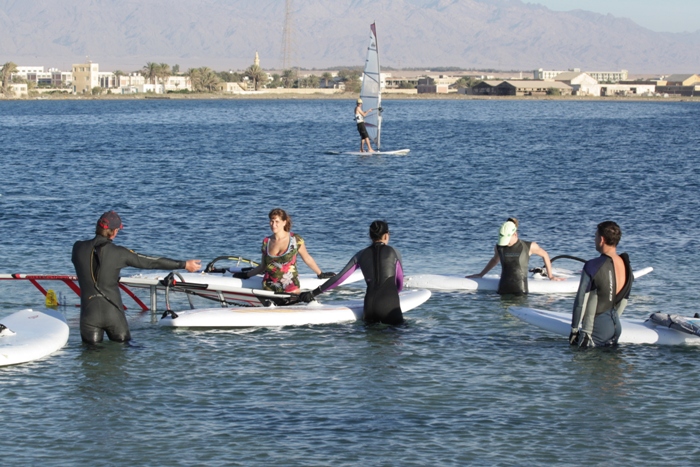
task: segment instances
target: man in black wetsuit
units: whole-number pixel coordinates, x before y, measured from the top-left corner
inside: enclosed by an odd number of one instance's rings
[[[385,221],[377,220],[370,225],[370,237],[373,241],[372,245],[355,254],[343,269],[337,274],[312,291],[300,293],[300,300],[310,302],[318,295],[339,285],[351,275],[357,268],[361,269],[367,285],[367,289],[364,301],[364,311],[363,320],[368,323],[401,324],[404,320],[400,305],[399,293],[403,287],[403,271],[400,253],[388,244],[390,234],[388,225]]]
[[[574,304],[569,342],[582,348],[616,345],[621,333],[620,317],[626,306],[630,293],[634,277],[627,253],[617,254],[616,249],[622,234],[620,227],[615,222],[607,221],[598,224],[595,237],[596,249],[602,255],[585,263],[581,276],[581,280]]]
[[[502,266],[502,270],[498,290],[498,294],[512,294],[519,295],[528,293],[528,268],[530,255],[534,254],[542,257],[544,261],[548,278],[555,281],[559,281],[564,279],[553,275],[549,254],[535,242],[520,240],[517,233],[518,223],[517,219],[509,218],[501,227],[499,231],[499,239],[492,258],[480,273],[466,276],[468,278],[481,278],[500,262]]]
[[[110,340],[124,342],[131,338],[118,285],[121,269],[128,266],[145,269],[158,269],[171,270],[184,268],[191,272],[200,270],[200,260],[178,261],[166,258],[145,256],[111,243],[123,226],[120,218],[115,211],[104,212],[97,223],[95,237],[90,240],[78,241],[73,245],[72,258],[81,291],[80,331],[83,342],[94,344],[102,341],[105,331]]]

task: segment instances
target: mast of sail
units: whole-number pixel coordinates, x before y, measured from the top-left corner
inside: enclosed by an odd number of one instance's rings
[[[379,109],[381,105],[380,73],[375,22],[370,25],[371,32],[362,82],[361,95],[363,102],[363,108],[374,109],[365,119],[365,124],[371,140],[373,141],[379,151],[380,145],[381,119],[381,113]]]

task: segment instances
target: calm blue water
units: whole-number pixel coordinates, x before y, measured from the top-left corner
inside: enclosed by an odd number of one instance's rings
[[[645,103],[529,101],[386,101],[383,148],[412,148],[408,157],[331,156],[326,151],[356,150],[359,139],[352,121],[352,101],[306,100],[123,101],[0,102],[0,272],[71,273],[70,250],[74,240],[91,237],[97,217],[105,210],[117,209],[126,224],[116,242],[141,252],[207,260],[227,253],[257,258],[260,240],[268,234],[267,211],[276,206],[286,208],[322,270],[337,270],[366,243],[367,227],[376,217],[388,220],[407,273],[477,273],[490,258],[499,226],[508,215],[520,218],[522,239],[535,240],[552,255],[596,256],[592,237],[596,223],[613,218],[623,229],[622,251],[629,251],[634,267],[654,266],[655,272],[636,282],[627,317],[643,317],[655,311],[693,314],[697,309],[699,184],[700,106],[696,103]],[[0,369],[0,436],[4,465],[72,465],[99,462],[111,465],[535,465],[539,464],[694,465],[700,453],[695,392],[700,384],[700,349],[633,346],[586,352],[571,351],[565,340],[521,323],[505,311],[512,303],[490,294],[435,293],[429,302],[409,314],[407,325],[396,329],[355,324],[265,330],[178,332],[158,328],[150,314],[129,313],[134,340],[131,346],[108,343],[89,351],[80,344],[77,309],[65,308],[72,334],[64,350],[40,362]],[[30,284],[0,283],[2,315],[43,302]],[[523,304],[568,312],[573,297],[530,297]],[[325,301],[362,295],[362,289],[347,289],[324,297]]]

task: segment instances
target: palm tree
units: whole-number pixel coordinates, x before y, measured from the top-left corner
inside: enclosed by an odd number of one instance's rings
[[[267,82],[267,74],[257,65],[251,65],[245,72],[245,76],[252,80],[254,84],[254,90],[258,91],[261,82]]]
[[[324,87],[329,87],[329,84],[333,81],[333,77],[331,73],[329,72],[324,72],[321,77],[321,78],[324,82]]]
[[[206,89],[211,92],[215,90],[217,85],[221,82],[221,78],[211,69],[207,67],[202,67],[197,71],[199,71],[199,75],[201,87]]]
[[[290,69],[287,69],[283,71],[282,78],[281,78],[285,88],[289,88],[293,87],[296,78],[294,70]]]
[[[121,86],[120,77],[125,75],[125,73],[121,70],[116,70],[112,73],[115,75],[116,87],[118,88]]]
[[[159,73],[159,64],[152,62],[148,62],[143,68],[142,72],[148,81],[150,81],[152,84],[156,84],[156,79]]]
[[[2,70],[1,74],[2,80],[2,92],[4,95],[8,95],[10,85],[12,81],[12,74],[17,72],[17,65],[12,62],[7,62],[2,65]]]
[[[165,82],[171,75],[171,70],[169,65],[165,63],[162,63],[158,65],[158,73],[157,75],[160,79],[161,83],[163,86],[163,92],[165,92]]]
[[[200,73],[199,69],[189,68],[185,73],[185,75],[190,81],[191,86],[193,91],[199,91],[201,88],[201,84]]]
[[[313,74],[306,78],[306,86],[310,88],[318,88],[320,84],[320,78],[317,76]]]

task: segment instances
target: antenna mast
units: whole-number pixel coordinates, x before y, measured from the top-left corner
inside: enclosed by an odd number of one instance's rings
[[[283,31],[282,46],[282,69],[284,70],[291,69],[292,65],[292,31],[293,27],[292,22],[292,0],[285,0],[285,15]]]

